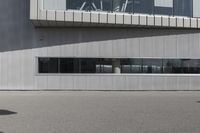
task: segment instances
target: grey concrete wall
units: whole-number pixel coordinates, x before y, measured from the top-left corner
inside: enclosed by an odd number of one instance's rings
[[[92,90],[200,90],[200,75],[140,75],[136,74],[128,75],[118,75],[114,74],[104,75],[90,74],[72,75],[41,75],[37,74],[36,64],[36,57],[50,56],[51,57],[94,57],[131,58],[185,58],[200,59],[200,30],[184,29],[166,29],[162,28],[158,29],[152,28],[108,28],[110,27],[98,28],[93,27],[59,28],[35,28],[29,19],[29,0],[6,0],[1,2],[0,7],[0,90],[6,90],[8,89],[15,90],[19,89],[24,90],[52,89],[57,90],[85,90],[83,89]]]

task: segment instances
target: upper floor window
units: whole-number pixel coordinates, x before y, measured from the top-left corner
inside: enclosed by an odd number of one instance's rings
[[[112,1],[110,0],[67,0],[67,8],[70,9],[80,10],[93,11],[112,11]]]
[[[154,14],[158,14],[169,15],[173,15],[173,0],[155,0],[154,3]]]
[[[133,0],[113,0],[113,11],[118,12],[130,12],[130,14],[133,10]]]
[[[200,74],[200,59],[153,59],[147,58],[149,59],[126,58],[122,58],[118,60],[120,61],[121,73],[164,73],[185,74]],[[115,59],[107,58],[38,58],[38,72],[41,73],[113,73],[113,60]]]
[[[66,0],[43,0],[43,7],[44,9],[53,10],[66,10]]]
[[[153,14],[153,5],[154,1],[152,0],[134,0],[134,6],[133,11],[136,13],[142,13],[149,14]]]
[[[180,16],[185,16],[192,17],[193,15],[193,10],[195,15],[195,16],[199,16],[200,13],[199,6],[195,5],[195,3],[199,3],[198,0],[42,0],[45,1],[43,5],[44,9],[53,10],[68,10],[66,9],[85,11],[96,11],[117,12],[124,12],[133,13],[154,14],[169,15]],[[194,5],[194,10],[193,8]]]
[[[174,15],[177,16],[193,16],[193,1],[191,0],[174,0]]]

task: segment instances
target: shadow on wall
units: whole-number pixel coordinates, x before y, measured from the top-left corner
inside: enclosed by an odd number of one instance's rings
[[[56,44],[68,44],[94,42],[112,40],[124,39],[135,38],[153,37],[158,36],[177,35],[195,33],[200,33],[200,30],[182,29],[176,29],[158,28],[154,28],[130,27],[126,28],[126,27],[121,28],[111,27],[96,27],[98,28],[90,27],[74,27],[72,28],[38,28],[34,29],[37,35],[38,42],[40,42],[40,46],[41,45],[43,41],[43,44],[51,45],[49,46]]]
[[[10,115],[17,114],[17,112],[10,111],[8,110],[4,110],[0,109],[0,116],[3,115]],[[1,133],[1,132],[0,131],[0,133]]]
[[[0,52],[25,49],[38,48],[50,46],[67,45],[82,43],[98,42],[103,41],[123,39],[134,38],[139,38],[159,36],[174,35],[186,34],[195,33],[200,33],[200,30],[184,29],[173,29],[155,28],[151,28],[133,27],[135,28],[125,27],[120,28],[104,27],[105,28],[100,27],[96,28],[92,27],[73,27],[66,28],[62,27],[58,28],[35,28],[29,19],[29,15],[30,9],[29,10],[30,0],[6,0],[1,2],[0,7],[0,38],[1,36],[0,43]],[[11,9],[5,13],[6,9]]]

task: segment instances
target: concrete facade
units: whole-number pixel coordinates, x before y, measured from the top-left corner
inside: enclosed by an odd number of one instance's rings
[[[87,57],[110,58],[181,58],[200,59],[200,30],[197,28],[193,29],[189,28],[170,28],[148,27],[115,27],[75,27],[35,27],[30,19],[30,0],[6,0],[1,2],[0,7],[0,74],[0,89],[3,90],[200,90],[200,74],[114,74],[38,74],[37,69],[37,57]]]

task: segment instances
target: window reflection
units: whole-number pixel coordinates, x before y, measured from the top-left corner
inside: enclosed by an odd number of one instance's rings
[[[110,0],[74,0],[76,1],[72,0],[68,0],[68,9],[80,10],[93,11],[112,11],[112,1]]]
[[[184,74],[190,73],[193,74],[200,74],[200,60],[196,59],[138,59],[129,58],[125,59],[120,59],[121,71],[121,73],[165,73]],[[112,62],[113,62],[111,58],[39,58],[38,61],[38,72],[41,73],[113,73],[113,66]]]
[[[193,4],[192,0],[174,0],[174,15],[181,16],[192,16],[193,13],[192,12],[193,9],[191,8],[193,7],[192,2]]]
[[[180,70],[181,66],[181,60],[179,59],[173,60],[175,59],[170,59],[168,60],[164,60],[163,63],[163,72],[166,73],[181,73],[181,68]]]
[[[131,68],[131,72],[134,73],[142,73],[142,59],[130,59]]]
[[[133,11],[136,13],[142,13],[149,14],[153,14],[153,0],[134,0],[134,6]]]
[[[68,9],[81,10],[91,11],[90,10],[91,6],[90,5],[90,0],[68,0],[67,5]]]
[[[113,0],[113,11],[118,12],[132,12],[133,6],[133,0]]]
[[[193,0],[65,0],[44,0],[43,3],[43,8],[49,10],[63,10],[68,9],[86,11],[96,11],[117,12],[138,13],[149,14],[155,14],[168,15],[183,16],[187,16],[192,17],[193,15]]]
[[[101,73],[112,73],[112,59],[102,59],[100,60],[101,68]]]
[[[110,0],[91,0],[91,10],[94,11],[112,11],[112,1]]]
[[[58,58],[39,58],[39,64],[38,62],[39,68],[39,73],[58,73]]]
[[[124,73],[131,73],[131,63],[130,59],[123,59],[125,60],[121,60],[120,64],[121,62],[121,72]]]
[[[162,73],[162,60],[160,59],[144,59],[143,62],[143,73]]]
[[[169,15],[173,15],[173,0],[154,0],[154,14]]]
[[[192,73],[200,73],[200,60],[189,60],[188,63],[190,64],[189,68],[189,72]]]

